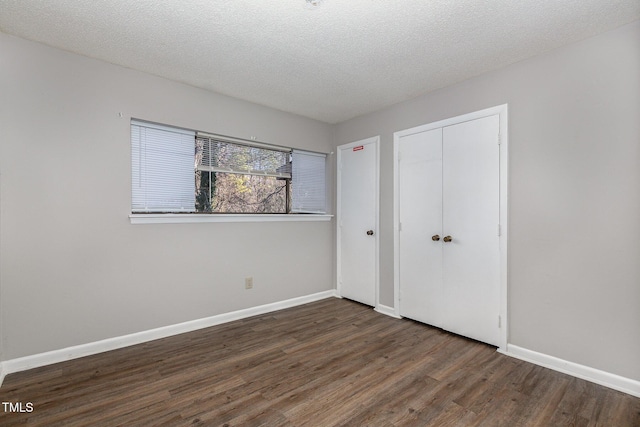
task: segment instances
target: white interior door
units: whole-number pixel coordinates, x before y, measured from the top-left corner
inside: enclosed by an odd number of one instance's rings
[[[495,345],[499,345],[500,335],[498,317],[500,313],[499,196],[500,177],[498,135],[499,131],[499,116],[495,115],[403,136],[399,139],[398,182],[400,315],[434,325],[453,332]]]
[[[442,246],[438,240],[433,240],[433,236],[441,237],[442,211],[441,203],[442,197],[442,128],[406,136],[402,138],[398,172],[399,186],[399,210],[401,227],[399,240],[400,248],[399,260],[400,278],[402,284],[400,314],[404,316],[442,328],[442,309],[440,296],[443,292],[442,273]]]
[[[443,254],[443,285],[447,302],[443,320],[448,330],[472,338],[495,345],[499,343],[499,330],[498,317],[500,313],[499,236],[498,230],[499,218],[499,147],[498,143],[499,117],[495,115],[443,128],[443,216],[442,235],[453,237],[449,243],[442,240]]]
[[[377,276],[378,218],[378,138],[375,137],[338,147],[338,207],[337,247],[338,293],[342,296],[372,306],[376,305]]]

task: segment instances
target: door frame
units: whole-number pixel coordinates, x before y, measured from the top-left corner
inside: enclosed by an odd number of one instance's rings
[[[395,132],[393,142],[393,184],[394,188],[393,197],[394,249],[394,308],[396,316],[400,317],[400,300],[399,296],[400,286],[399,255],[399,233],[400,229],[399,214],[399,146],[401,137],[434,129],[453,125],[494,115],[499,115],[499,133],[498,137],[499,151],[499,218],[498,222],[500,232],[499,239],[500,301],[499,318],[495,320],[500,326],[499,351],[506,351],[508,340],[508,252],[507,248],[508,240],[508,110],[508,103],[497,106],[407,129]]]
[[[379,305],[379,231],[380,227],[379,222],[379,197],[380,157],[380,136],[378,135],[338,146],[336,150],[337,152],[337,174],[336,207],[336,283],[337,295],[342,298],[340,278],[341,269],[342,265],[341,260],[341,236],[340,229],[342,221],[342,208],[341,204],[342,188],[342,150],[349,149],[362,145],[374,144],[375,160],[375,198],[374,202],[375,208],[375,231],[374,235],[375,253],[374,265],[375,287],[375,298],[374,307],[377,309]]]

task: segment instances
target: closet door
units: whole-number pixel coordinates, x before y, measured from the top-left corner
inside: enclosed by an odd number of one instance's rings
[[[451,242],[442,241],[443,257],[444,320],[444,328],[459,334],[495,345],[499,343],[499,253],[499,147],[498,143],[499,117],[495,115],[450,126],[443,128],[443,189],[442,210],[443,214],[442,231],[444,236],[451,236]]]
[[[499,116],[495,115],[401,137],[399,141],[398,181],[400,315],[440,327],[449,331],[495,345],[499,344],[500,281],[499,272],[499,147],[498,142]]]
[[[442,327],[442,296],[443,292],[441,231],[442,217],[442,128],[433,130],[406,136],[401,139],[399,167],[399,210],[401,227],[399,241],[399,271],[401,283],[400,290],[400,315],[436,326]]]

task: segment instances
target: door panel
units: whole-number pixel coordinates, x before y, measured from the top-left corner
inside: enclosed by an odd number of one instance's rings
[[[339,248],[338,273],[340,295],[368,305],[375,306],[376,284],[377,194],[377,141],[354,146],[350,144],[339,148],[339,194],[340,214],[338,230],[338,242]],[[373,235],[366,234],[371,230]]]
[[[399,195],[400,235],[399,241],[400,247],[399,259],[400,263],[401,296],[400,315],[437,326],[442,326],[441,317],[441,307],[439,295],[443,292],[442,285],[442,246],[439,241],[432,241],[432,235],[441,235],[442,211],[441,207],[442,193],[442,129],[436,129],[431,131],[405,136],[400,141]]]
[[[498,234],[499,212],[499,149],[498,142],[499,120],[495,115],[443,128],[443,235],[452,235],[453,241],[443,244],[443,284],[446,296],[445,324],[453,332],[489,343],[497,345],[499,340],[498,318],[499,310],[499,238]]]

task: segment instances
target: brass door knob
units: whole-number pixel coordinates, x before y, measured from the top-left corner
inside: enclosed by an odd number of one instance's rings
[[[452,238],[449,234],[447,237],[446,235],[443,239],[444,242],[451,242],[452,240]]]
[[[430,238],[432,238],[432,241],[438,241],[440,240],[440,236],[436,234],[437,235],[434,235]]]
[[[369,236],[370,236],[374,235],[374,231],[373,230],[369,230],[365,233]]]

